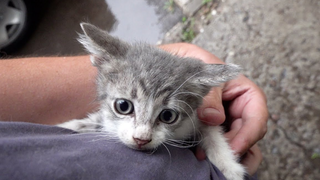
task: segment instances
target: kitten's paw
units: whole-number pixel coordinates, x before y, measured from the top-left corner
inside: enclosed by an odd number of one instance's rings
[[[73,120],[59,124],[55,125],[62,128],[69,129],[75,131],[79,131],[79,128],[80,130],[82,126],[80,121],[79,123],[78,120]]]
[[[222,173],[223,173],[227,180],[244,180],[244,178],[246,173],[245,169],[241,164],[237,163],[233,163],[232,166],[230,163],[229,166],[226,167],[228,168],[220,169]]]
[[[99,127],[96,123],[94,123],[88,119],[82,119],[80,120],[76,119],[67,122],[56,125],[56,126],[64,128],[74,130],[72,131],[83,132],[91,132],[98,131]]]

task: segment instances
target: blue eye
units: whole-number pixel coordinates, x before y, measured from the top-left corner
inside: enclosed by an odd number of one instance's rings
[[[134,107],[131,101],[124,99],[118,99],[117,101],[116,99],[114,106],[115,106],[115,110],[120,114],[126,115],[131,114],[133,113]]]
[[[176,121],[178,117],[178,113],[176,111],[168,109],[166,109],[162,111],[159,116],[159,120],[163,122],[163,123],[170,124]]]

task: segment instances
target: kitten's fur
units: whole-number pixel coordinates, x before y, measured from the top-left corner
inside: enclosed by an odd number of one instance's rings
[[[206,126],[197,119],[196,109],[201,105],[203,98],[212,88],[237,76],[240,70],[239,66],[231,65],[205,64],[198,59],[177,57],[155,47],[144,43],[129,44],[111,36],[106,32],[101,30],[90,24],[82,23],[81,26],[85,34],[81,36],[79,40],[92,55],[91,60],[94,66],[98,68],[99,73],[97,78],[98,96],[101,105],[98,111],[88,115],[86,119],[74,120],[58,125],[80,132],[100,131],[112,138],[117,138],[128,147],[141,150],[148,149],[154,149],[163,143],[184,146],[186,141],[191,139],[193,144],[200,144],[205,151],[209,160],[219,168],[228,180],[238,180],[243,179],[245,172],[244,168],[238,163],[236,158],[226,141],[219,126]],[[122,109],[129,109],[130,102],[132,102],[133,111],[123,115]],[[193,138],[201,134],[201,140],[196,142]],[[166,121],[172,119],[177,114],[176,120],[172,122]],[[124,101],[129,102],[123,106]],[[122,104],[117,107],[117,103]]]

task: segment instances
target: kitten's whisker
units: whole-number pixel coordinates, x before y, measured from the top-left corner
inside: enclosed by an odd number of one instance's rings
[[[104,140],[108,140],[110,139],[101,138],[99,139],[93,139],[88,142],[95,142]]]
[[[165,141],[167,142],[164,143],[174,147],[183,148],[188,148],[191,146],[189,145],[184,145],[170,142]]]
[[[94,142],[104,140],[106,140],[110,142],[118,142],[119,140],[119,139],[115,137],[110,135],[107,133],[100,133],[95,136],[97,139],[93,139],[89,142]]]
[[[194,114],[194,110],[193,109],[187,102],[180,100],[176,100],[178,99],[174,100],[185,104],[190,108],[190,109],[192,113],[193,114]]]
[[[168,139],[166,142],[169,144],[177,146],[177,145],[181,145],[181,147],[186,148],[193,147],[200,144],[202,142],[200,141],[186,141],[180,140]]]
[[[101,135],[97,135],[96,137],[100,137],[111,138],[115,138],[117,137],[113,137],[108,134],[99,134]]]
[[[166,149],[169,155],[170,161],[170,165],[172,161],[171,162],[172,159],[171,154],[168,148],[165,144],[166,143],[161,143]]]
[[[150,155],[152,155],[157,151],[158,147],[154,148],[151,152]]]
[[[97,122],[91,121],[87,121],[84,123],[89,124],[96,125],[100,125],[102,124]],[[82,121],[84,120],[80,120],[78,121]],[[73,120],[76,121],[78,120]]]
[[[200,94],[192,92],[180,92],[173,95],[176,96],[180,94],[191,94],[192,95],[201,97],[203,100],[204,98],[205,97],[200,95]]]
[[[94,122],[90,121],[80,120],[74,120],[70,121],[68,122],[68,121],[61,124],[68,123],[73,122],[74,123],[78,123],[82,124],[82,123],[86,125],[101,125],[101,123]],[[58,125],[58,127],[62,127],[60,126]],[[77,122],[78,121],[80,122]],[[86,123],[83,123],[84,122]]]
[[[164,132],[170,137],[172,137],[173,133],[174,132],[166,131]]]
[[[203,140],[203,135],[199,129],[198,128],[198,133],[196,133],[200,135],[198,136],[197,136],[200,142],[199,142],[200,144]]]
[[[200,94],[192,92],[181,92],[174,94],[174,96],[173,97],[178,95],[181,94],[189,94],[200,97],[202,100],[208,103],[207,99],[203,98],[205,97],[200,95]]]
[[[119,141],[118,138],[114,138],[104,137],[95,137],[98,138],[108,140],[112,140]]]
[[[173,94],[174,95],[184,84],[195,76],[205,71],[206,71],[208,70],[203,70],[201,71],[200,71],[192,75],[181,84],[173,93],[172,92],[170,96],[171,98]]]
[[[182,110],[186,113],[189,118],[189,119],[191,122],[193,126],[193,134],[192,135],[194,139],[192,140],[195,140],[196,130],[195,124],[194,123],[191,117],[187,111],[180,107],[176,106],[174,106]]]
[[[83,132],[83,130],[81,133],[81,130],[76,131],[71,129],[65,128],[63,129],[66,129],[71,130],[75,132],[71,134],[66,134],[69,136],[73,136],[80,135],[84,133],[88,134],[89,133],[101,133],[96,131],[99,129],[84,129],[87,131]],[[64,132],[64,130],[59,131],[62,132]]]
[[[172,139],[168,139],[168,141],[179,143],[183,143],[188,144],[192,142],[192,143],[195,142],[200,142],[200,140],[193,141],[179,140]]]
[[[183,145],[169,142],[166,141],[165,144],[175,147],[180,148],[186,148],[195,147],[192,145]]]
[[[189,110],[191,110],[193,115],[194,115],[194,111],[190,105],[184,101],[180,100],[174,100],[185,104],[191,109]],[[194,130],[198,130],[196,131],[199,133],[202,137],[202,135],[199,129],[196,129],[194,126]],[[196,134],[198,134],[194,131],[194,137],[193,135],[194,139],[196,138]],[[189,114],[187,113],[190,119],[191,119]],[[182,109],[186,112],[183,108],[179,108]],[[193,124],[193,121],[192,122]]]

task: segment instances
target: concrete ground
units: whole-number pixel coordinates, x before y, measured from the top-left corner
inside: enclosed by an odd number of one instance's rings
[[[301,1],[289,0],[271,0],[267,1],[261,0],[252,1],[248,0],[220,0],[216,8],[205,18],[209,24],[202,27],[202,32],[192,42],[211,52],[227,62],[231,62],[242,65],[245,74],[262,88],[267,96],[270,115],[268,126],[268,132],[264,138],[259,144],[262,150],[264,159],[258,173],[259,180],[313,180],[320,179],[320,89],[320,1],[316,0]],[[177,37],[169,37],[165,42],[177,41]]]

